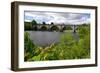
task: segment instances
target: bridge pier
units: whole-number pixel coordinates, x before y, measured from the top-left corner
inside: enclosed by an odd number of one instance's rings
[[[76,25],[73,25],[73,33],[76,33]]]

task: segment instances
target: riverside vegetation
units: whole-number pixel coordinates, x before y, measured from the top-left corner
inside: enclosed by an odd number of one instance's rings
[[[83,26],[79,26],[77,29],[77,32],[76,33],[78,34],[79,38],[78,42],[70,32],[66,34],[63,34],[60,39],[60,42],[57,44],[53,43],[49,46],[45,47],[41,47],[34,44],[30,38],[30,36],[28,32],[26,30],[24,33],[24,49],[25,47],[24,56],[24,60],[27,61],[40,61],[55,60],[63,60],[67,59],[65,60],[69,59],[67,60],[72,59],[83,59],[90,58],[90,26],[88,25],[81,25]]]

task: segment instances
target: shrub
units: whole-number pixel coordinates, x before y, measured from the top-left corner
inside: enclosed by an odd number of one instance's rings
[[[35,47],[36,48],[37,48],[34,44],[30,39],[29,33],[27,32],[25,32],[24,35],[24,45],[25,55],[24,59],[25,57],[25,61],[31,58],[34,54]]]
[[[25,22],[24,25],[24,30],[32,30],[32,24],[29,22]]]
[[[84,27],[80,27],[78,30],[78,34],[80,38],[82,38],[87,35],[90,35],[90,27],[88,26],[82,26]]]
[[[66,29],[67,30],[72,30],[71,26],[67,26]]]

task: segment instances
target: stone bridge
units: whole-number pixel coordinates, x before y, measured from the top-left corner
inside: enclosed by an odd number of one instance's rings
[[[33,30],[37,30],[48,31],[62,31],[62,32],[66,30],[67,27],[70,27],[72,31],[73,29],[73,32],[76,32],[77,27],[81,25],[57,25],[45,24],[46,25],[40,24],[36,24],[38,25],[33,25]]]

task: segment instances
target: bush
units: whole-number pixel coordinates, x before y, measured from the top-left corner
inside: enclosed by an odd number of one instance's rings
[[[80,38],[82,38],[87,35],[90,35],[90,27],[88,26],[82,26],[84,27],[80,27],[78,30],[78,34]]]
[[[67,26],[66,29],[67,30],[72,30],[71,26]]]
[[[36,48],[37,48],[34,43],[30,40],[30,37],[28,32],[25,32],[24,35],[24,46],[25,54],[24,52],[25,56],[24,59],[25,57],[25,61],[26,61],[31,58],[34,54],[35,47]]]
[[[32,30],[32,24],[29,22],[25,22],[24,25],[24,30]]]
[[[66,33],[68,34],[63,34],[61,37],[60,41],[66,44],[67,45],[69,45],[76,41],[74,38],[74,36],[70,33]]]

